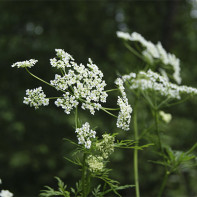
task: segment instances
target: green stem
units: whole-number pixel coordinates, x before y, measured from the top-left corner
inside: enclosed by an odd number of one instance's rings
[[[159,191],[158,197],[161,197],[166,185],[167,181],[168,178],[170,174],[169,171],[167,171],[163,179],[163,181]]]
[[[114,117],[117,118],[117,116],[111,113],[106,110],[104,109],[106,108],[101,107],[101,110],[105,111],[105,112]]]
[[[50,86],[54,87],[54,86],[47,82],[38,77],[32,73],[26,68],[28,67],[25,67],[26,71],[32,76],[37,79]]]
[[[86,184],[85,186],[86,180],[86,168],[85,163],[86,157],[86,153],[84,153],[83,157],[83,161],[82,165],[83,163],[82,174],[82,197],[86,197],[87,196],[86,193]]]
[[[161,140],[159,130],[159,122],[158,115],[158,111],[156,108],[155,113],[155,120],[156,132],[158,139],[159,147],[163,155],[164,152],[161,144]]]
[[[78,107],[76,107],[75,114],[75,126],[77,130],[78,127]]]
[[[136,50],[132,48],[129,44],[125,43],[126,49],[127,47],[129,51],[130,51],[139,58],[144,61],[145,61],[143,57],[143,56],[140,55]]]
[[[46,99],[55,99],[62,98],[64,97],[49,97]]]
[[[135,185],[136,197],[140,197],[139,184],[138,168],[138,148],[135,148],[134,151],[134,173]],[[134,139],[136,142],[136,147],[137,147],[139,143],[138,132],[137,117],[137,102],[134,106],[133,116],[134,126]]]
[[[107,108],[103,107],[103,109],[107,110],[112,111],[120,110],[120,108]]]
[[[106,92],[118,91],[120,89],[111,89],[109,90],[104,91]]]

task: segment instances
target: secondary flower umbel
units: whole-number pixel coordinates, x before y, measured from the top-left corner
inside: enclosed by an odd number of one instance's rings
[[[86,124],[83,124],[81,128],[77,128],[75,132],[77,133],[78,143],[78,144],[82,144],[86,147],[84,148],[90,149],[92,143],[91,139],[96,137],[96,132],[90,129],[90,126],[88,122],[84,123]]]
[[[38,61],[39,60],[32,59],[28,60],[19,62],[13,64],[12,67],[25,68],[26,67],[30,68],[34,66]]]
[[[125,89],[123,83],[124,83],[122,79],[121,78],[117,78],[115,82],[115,83],[118,87],[121,93],[122,97],[118,96],[117,104],[120,108],[120,110],[118,115],[117,124],[116,122],[117,127],[127,131],[128,129],[129,131],[129,125],[130,125],[132,109],[130,105],[128,104],[128,100],[126,96]]]
[[[40,88],[36,88],[31,90],[27,89],[26,92],[27,97],[24,97],[24,99],[23,103],[24,103],[31,106],[31,107],[35,107],[36,110],[37,108],[38,110],[39,106],[43,105],[45,106],[49,104],[49,99],[45,98],[46,96],[43,91],[42,88],[43,87],[38,87]]]

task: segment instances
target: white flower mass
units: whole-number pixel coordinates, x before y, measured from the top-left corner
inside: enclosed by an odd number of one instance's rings
[[[52,85],[58,90],[63,91],[66,93],[63,98],[57,100],[55,103],[57,106],[61,106],[68,115],[71,110],[79,104],[79,99],[82,103],[82,109],[86,109],[90,110],[90,114],[95,114],[95,110],[99,110],[101,108],[101,104],[98,102],[106,102],[107,94],[104,90],[104,87],[107,85],[103,79],[103,74],[98,68],[95,64],[93,64],[92,60],[89,58],[87,66],[85,66],[82,64],[79,65],[73,61],[75,60],[72,57],[72,56],[60,49],[56,49],[57,55],[60,60],[54,58],[50,60],[52,66],[62,70],[63,76],[56,74],[55,79],[50,81],[51,85]],[[65,68],[69,68],[68,72]]]
[[[39,60],[31,59],[29,60],[23,61],[14,63],[12,66],[13,67],[22,68],[26,68],[24,67],[30,68],[34,66],[38,61]]]
[[[174,84],[170,82],[164,77],[155,72],[154,72],[149,69],[147,72],[141,71],[137,74],[135,73],[131,73],[122,77],[124,81],[124,82],[129,81],[131,91],[132,90],[139,89],[143,91],[150,90],[155,91],[161,95],[162,96],[168,97],[174,99],[181,99],[182,94],[186,94],[195,95],[197,94],[197,89],[192,87],[190,87],[183,85],[182,86]]]
[[[49,104],[49,99],[45,98],[46,96],[43,91],[42,88],[43,87],[38,87],[40,88],[36,88],[31,90],[27,89],[26,92],[27,97],[24,97],[24,99],[23,103],[29,105],[31,106],[29,107],[35,107],[35,109],[37,109],[41,106],[43,105],[45,106]]]
[[[122,129],[126,131],[129,130],[129,125],[130,125],[132,109],[130,105],[128,104],[128,100],[126,96],[124,85],[123,83],[124,83],[122,79],[121,78],[117,78],[115,82],[115,83],[118,87],[121,93],[122,97],[118,96],[117,104],[120,108],[120,110],[118,115],[117,124],[116,122],[117,127]]]
[[[153,64],[154,62],[154,60],[160,61],[165,65],[171,65],[172,68],[174,72],[173,75],[174,80],[179,84],[181,83],[180,70],[180,60],[173,54],[167,53],[160,42],[159,41],[156,45],[151,42],[152,41],[147,41],[142,35],[136,32],[134,32],[131,34],[123,32],[117,32],[117,36],[120,38],[131,41],[135,41],[140,43],[144,49],[143,48],[142,54],[149,64]]]
[[[96,132],[90,129],[90,126],[88,122],[84,123],[86,124],[83,124],[81,128],[77,128],[75,132],[76,134],[77,132],[78,144],[82,144],[84,145],[86,149],[90,149],[92,141],[91,140],[91,139],[96,137]]]

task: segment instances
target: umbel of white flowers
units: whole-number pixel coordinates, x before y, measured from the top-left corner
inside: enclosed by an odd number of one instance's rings
[[[70,54],[61,49],[56,49],[56,54],[58,58],[50,59],[51,66],[60,70],[61,74],[55,74],[55,79],[50,81],[50,83],[44,82],[53,87],[62,93],[62,96],[56,98],[55,105],[62,108],[66,114],[68,114],[81,103],[81,109],[88,109],[94,116],[95,110],[99,110],[102,106],[101,103],[105,103],[108,95],[104,89],[106,85],[105,81],[103,79],[103,74],[90,58],[89,58],[86,66],[82,64],[78,65]],[[132,109],[128,102],[124,89],[123,82],[119,81],[117,85],[118,85],[121,92],[122,96],[118,98],[117,104],[120,106],[120,110],[117,121],[117,127],[118,127],[124,130],[129,130],[129,126],[131,118]],[[45,106],[49,104],[49,98],[47,98],[41,87],[30,90],[26,90],[26,97],[24,97],[24,103],[36,109],[43,105]],[[29,73],[28,67],[29,68],[33,67],[38,60],[32,60],[13,63],[12,67],[22,68],[26,68]],[[38,80],[39,78],[34,75]]]
[[[123,39],[126,40],[132,41],[139,42],[143,48],[142,54],[144,58],[149,64],[153,64],[157,61],[159,61],[163,63],[165,65],[170,65],[174,71],[173,76],[174,80],[179,84],[181,83],[180,70],[180,61],[174,54],[168,53],[166,51],[163,47],[161,43],[159,41],[156,45],[151,42],[152,41],[147,41],[143,36],[138,33],[134,32],[131,34],[123,32],[118,31],[117,34],[118,37]],[[160,71],[162,75],[167,76],[166,71],[162,68],[160,68],[159,71]]]
[[[122,79],[121,78],[117,78],[115,82],[115,83],[118,87],[120,91],[122,96],[118,96],[117,104],[120,108],[120,110],[118,116],[117,123],[116,123],[118,128],[122,128],[124,130],[129,130],[129,125],[130,125],[132,109],[130,105],[128,104],[128,100],[126,96],[124,85],[124,83]]]
[[[138,73],[131,73],[128,75],[121,76],[124,81],[125,82],[129,82],[129,88],[132,90],[140,89],[141,90],[144,92],[145,91],[154,91],[158,93],[162,96],[167,97],[173,99],[181,99],[181,96],[185,94],[190,95],[197,95],[197,89],[192,87],[189,87],[184,85],[180,86],[167,81],[165,77],[162,76],[157,73],[152,71],[149,69],[147,72],[141,71]]]
[[[52,86],[63,93],[62,97],[57,98],[55,103],[58,107],[62,107],[64,109],[65,113],[69,114],[73,108],[77,107],[81,101],[82,105],[82,109],[89,109],[91,114],[95,114],[95,110],[99,110],[102,106],[101,106],[100,102],[105,103],[108,95],[104,90],[104,87],[107,85],[103,79],[103,74],[98,68],[95,64],[93,64],[92,60],[89,58],[87,66],[85,66],[82,64],[78,65],[74,60],[71,55],[67,53],[61,49],[56,49],[56,54],[59,59],[54,58],[50,60],[51,65],[61,71],[62,75],[56,74],[55,79],[50,81],[51,86]],[[49,104],[49,100],[46,97],[41,87],[31,90],[27,90],[26,93],[27,97],[24,98],[24,103],[36,108],[36,110],[39,106],[44,105],[44,106]],[[25,68],[23,67],[29,68],[33,67],[38,60],[32,60],[19,62],[13,64],[12,67]]]
[[[77,128],[75,132],[77,133],[78,143],[79,144],[81,144],[85,146],[85,148],[90,149],[92,143],[91,139],[96,137],[96,132],[90,129],[90,126],[88,122],[84,123],[86,124],[83,124],[81,128]]]

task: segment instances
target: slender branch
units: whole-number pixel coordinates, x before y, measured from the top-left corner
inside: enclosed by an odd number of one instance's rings
[[[111,89],[109,90],[105,90],[105,92],[106,92],[118,91],[120,89]]]
[[[103,109],[107,110],[111,111],[109,110],[113,111],[120,110],[120,108],[107,108],[103,107]]]
[[[110,115],[116,118],[117,118],[117,116],[107,111],[105,108],[101,107],[100,109],[104,111]]]
[[[144,61],[145,61],[143,57],[133,48],[128,44],[126,42],[125,45],[128,49],[130,51],[139,58]]]
[[[55,99],[62,98],[64,97],[49,97],[46,99]]]
[[[54,87],[54,86],[40,78],[35,75],[28,70],[27,67],[25,67],[26,71],[32,76],[37,79],[48,85],[52,87]]]

